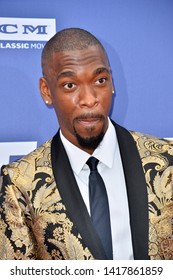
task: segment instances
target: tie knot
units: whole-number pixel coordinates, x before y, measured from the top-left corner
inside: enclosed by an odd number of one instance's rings
[[[90,171],[96,171],[97,169],[97,167],[99,160],[94,157],[90,157],[86,163],[88,165],[90,169]]]

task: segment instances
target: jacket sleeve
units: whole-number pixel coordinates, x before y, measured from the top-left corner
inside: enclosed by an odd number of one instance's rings
[[[32,233],[31,227],[28,223],[28,219],[26,219],[28,206],[25,198],[23,194],[17,186],[13,184],[8,172],[8,167],[2,167],[2,171],[0,179],[0,260],[22,260],[35,259],[37,258],[36,243],[35,239]]]

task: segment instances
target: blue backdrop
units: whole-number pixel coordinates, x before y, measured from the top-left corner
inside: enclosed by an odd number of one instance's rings
[[[25,0],[0,0],[0,18],[29,18],[56,19],[56,31],[69,27],[80,27],[88,30],[97,36],[106,48],[112,68],[116,93],[111,117],[126,128],[162,137],[173,137],[173,128],[172,124],[173,116],[173,6],[173,0],[89,0],[85,1],[77,0]],[[0,38],[1,43],[0,52],[0,132],[0,142],[28,142],[35,141],[36,145],[39,145],[54,135],[57,130],[58,125],[54,111],[46,107],[40,96],[38,82],[41,75],[40,59],[42,48],[42,43],[36,48],[8,48],[3,45],[1,39],[4,29],[1,27]],[[0,145],[0,164],[5,159],[2,155],[5,145]],[[16,154],[23,154],[22,150]]]

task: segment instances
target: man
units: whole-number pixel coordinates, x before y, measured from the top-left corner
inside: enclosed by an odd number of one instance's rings
[[[116,124],[108,118],[114,88],[112,78],[110,66],[104,49],[100,42],[91,34],[84,30],[77,28],[70,28],[58,32],[46,45],[42,54],[42,62],[43,76],[40,80],[40,90],[45,103],[54,107],[59,123],[60,129],[54,137],[30,154],[21,159],[6,166],[2,167],[2,185],[0,201],[1,205],[0,236],[0,259],[78,259],[82,260],[97,259],[173,259],[173,143],[138,133],[130,132]],[[103,196],[95,201],[97,206],[103,197],[108,197],[103,213],[98,220],[99,226],[99,231],[93,217],[92,203],[94,198],[90,194],[90,188],[93,172],[89,163],[90,158],[97,160],[96,174],[103,177],[95,181],[95,190],[100,179],[105,186],[106,190]],[[105,220],[104,211],[108,214]],[[110,237],[109,244],[105,243]],[[102,241],[101,230],[104,236]]]

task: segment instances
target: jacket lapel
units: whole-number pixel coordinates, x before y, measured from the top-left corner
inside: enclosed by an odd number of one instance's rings
[[[77,228],[85,244],[89,249],[95,259],[106,259],[106,256],[104,250],[96,232],[93,227],[91,220],[84,202],[78,187],[70,164],[62,142],[61,143],[59,132],[54,136],[52,141],[51,148],[52,163],[53,171],[56,183],[64,204],[67,210],[67,214],[71,220]]]
[[[148,259],[148,204],[146,183],[140,157],[134,140],[131,134],[127,130],[113,122],[115,127],[119,144],[125,176],[129,206],[133,248],[135,259],[143,260]],[[53,171],[57,186],[68,213],[68,216],[77,228],[84,242],[91,252],[95,259],[107,259],[101,243],[92,225],[91,220],[77,184],[65,150],[61,141],[59,133],[57,133],[52,140],[51,150]]]
[[[132,239],[134,254],[134,258],[139,260],[143,260],[148,259],[148,230],[149,226],[148,225],[149,221],[148,214],[148,207],[147,188],[143,170],[141,160],[134,140],[131,134],[125,129],[121,127],[113,122],[116,129],[122,160],[124,171],[126,183],[130,215],[130,222],[132,235]]]

